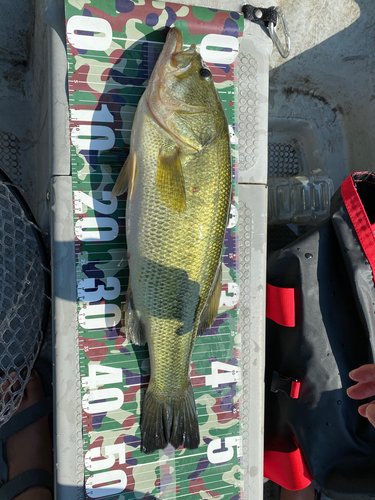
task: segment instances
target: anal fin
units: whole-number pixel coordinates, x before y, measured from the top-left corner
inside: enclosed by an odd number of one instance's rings
[[[221,292],[222,276],[222,269],[221,258],[211,287],[211,288],[204,307],[201,313],[198,327],[197,332],[197,336],[201,336],[205,331],[211,327],[217,315],[220,303]]]
[[[145,331],[144,326],[137,313],[134,306],[133,296],[130,284],[129,285],[127,295],[127,300],[122,309],[122,321],[123,325],[121,330],[126,336],[127,340],[131,341],[134,345],[144,345],[146,342]]]

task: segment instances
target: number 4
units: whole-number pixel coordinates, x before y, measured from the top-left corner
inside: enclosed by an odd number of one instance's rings
[[[86,387],[90,389],[96,389],[97,387],[101,387],[105,385],[117,383],[121,383],[123,378],[123,374],[121,368],[118,368],[96,364],[89,364],[89,375],[82,378],[82,387]]]
[[[206,385],[209,385],[216,389],[221,384],[232,383],[240,380],[240,369],[238,366],[230,365],[229,363],[225,363],[217,361],[213,361],[211,365],[211,374],[205,377],[206,381]],[[218,373],[220,369],[223,372]]]

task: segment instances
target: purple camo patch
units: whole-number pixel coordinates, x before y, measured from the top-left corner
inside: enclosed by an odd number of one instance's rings
[[[223,257],[223,261],[225,266],[231,269],[236,269],[238,265],[238,261],[234,258],[236,255],[236,243],[237,243],[236,239],[232,234],[232,229],[228,228],[226,231],[224,243],[226,249],[225,253]]]
[[[115,4],[116,8],[117,11],[123,13],[127,13],[131,12],[134,8],[134,3],[130,0],[116,0]]]
[[[159,20],[159,16],[155,13],[149,13],[146,17],[145,21],[147,25],[151,27],[155,26],[158,22]]]
[[[127,355],[131,355],[131,353],[129,349],[122,347],[119,350],[122,354]]]
[[[103,420],[107,414],[107,412],[103,412],[101,413],[96,413],[93,415],[92,422],[92,428],[94,429],[98,429],[101,427]],[[95,402],[103,402],[106,400],[99,400]]]
[[[200,474],[202,472],[206,470],[210,463],[208,459],[209,458],[201,458],[198,462],[196,470],[188,476],[188,479],[191,480],[195,480]]]
[[[166,22],[166,26],[170,27],[176,20],[177,18],[177,16],[173,9],[169,6],[166,6],[165,10],[166,10],[168,14],[168,18]]]
[[[203,335],[204,336],[216,335],[218,331],[219,326],[229,319],[230,318],[230,314],[228,313],[224,313],[216,318],[211,328],[205,331]]]
[[[230,71],[230,66],[226,64],[216,63],[215,62],[215,66],[219,68],[220,69],[222,69],[225,73],[229,73]]]
[[[81,154],[85,157],[87,162],[92,166],[92,168],[96,170],[96,167],[98,163],[98,150],[81,150],[80,153]]]
[[[82,270],[87,277],[90,278],[95,278],[97,279],[104,278],[104,274],[103,270],[96,268],[96,264],[100,262],[99,260],[94,260],[96,261],[91,261],[90,263],[82,265]]]
[[[141,439],[135,436],[129,435],[127,435],[123,437],[124,443],[135,448],[139,447],[141,443]]]
[[[238,38],[239,32],[238,24],[233,20],[233,19],[229,18],[225,20],[224,27],[222,33],[222,35],[234,36],[234,37]]]
[[[122,369],[122,370],[126,378],[126,384],[127,386],[141,384],[142,382],[142,375],[138,373],[134,373],[127,369],[123,368]]]
[[[226,384],[224,385],[229,385],[230,389],[230,391],[222,397],[222,400],[220,404],[220,408],[224,411],[228,411],[234,414],[235,406],[232,402],[233,397],[236,395],[236,382],[233,383]]]
[[[115,340],[118,336],[118,330],[117,332],[116,328],[113,328],[105,330],[106,340]]]

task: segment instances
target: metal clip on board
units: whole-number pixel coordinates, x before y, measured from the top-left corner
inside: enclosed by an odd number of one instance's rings
[[[277,7],[261,8],[248,5],[244,5],[242,9],[245,19],[264,25],[268,30],[270,36],[274,44],[283,58],[287,58],[290,53],[290,36],[285,17],[281,9]],[[282,22],[282,27],[285,39],[285,44],[283,45],[278,36],[275,30],[279,17]]]

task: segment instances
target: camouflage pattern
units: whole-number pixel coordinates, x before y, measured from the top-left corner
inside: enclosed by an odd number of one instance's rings
[[[239,13],[185,6],[161,1],[133,0],[66,0],[69,77],[69,97],[71,120],[71,154],[75,219],[79,335],[86,490],[87,498],[139,499],[146,498],[238,499],[242,497],[241,394],[241,342],[238,301],[238,269],[237,110],[236,47],[232,59],[227,57],[230,50],[224,43],[214,46],[215,40],[240,40],[243,28],[243,17]],[[147,455],[140,452],[140,418],[142,398],[149,379],[149,363],[147,346],[133,346],[121,335],[119,311],[127,290],[128,274],[125,228],[125,195],[113,200],[108,197],[128,152],[131,127],[135,110],[164,42],[168,27],[173,25],[181,29],[186,46],[196,42],[203,56],[202,41],[207,34],[223,35],[228,38],[211,39],[206,44],[206,53],[220,52],[219,62],[207,62],[223,102],[231,132],[233,175],[232,211],[225,239],[222,294],[218,317],[211,328],[195,342],[191,365],[191,376],[198,413],[201,441],[197,450],[167,448]]]

